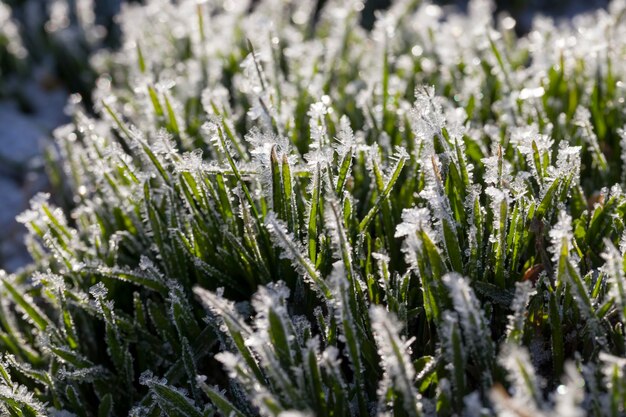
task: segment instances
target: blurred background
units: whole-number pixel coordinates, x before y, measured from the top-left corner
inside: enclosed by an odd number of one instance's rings
[[[510,14],[517,22],[516,29],[520,35],[528,31],[534,15],[541,14],[557,18],[569,18],[579,13],[608,6],[609,0],[494,0],[496,7],[496,14],[503,12]],[[373,15],[375,9],[388,7],[391,1],[389,0],[371,0],[366,3],[365,24],[370,25],[372,21]],[[468,0],[442,0],[433,2],[445,6],[453,6],[462,10],[466,9]]]
[[[15,221],[15,216],[27,208],[29,199],[37,192],[46,191],[48,187],[44,168],[45,148],[50,142],[51,130],[67,122],[64,107],[70,94],[80,94],[86,107],[90,106],[91,90],[96,78],[88,63],[93,52],[101,48],[116,48],[120,41],[120,33],[114,19],[124,0],[0,0],[0,269],[14,271],[29,260],[23,245],[24,228]],[[516,30],[520,36],[528,31],[533,17],[539,13],[557,19],[568,19],[579,13],[607,6],[609,0],[495,0],[496,13],[507,13],[517,21]],[[361,24],[368,29],[373,25],[375,10],[387,8],[392,0],[367,0]],[[467,1],[456,0],[435,1],[442,6],[466,10]],[[318,9],[322,7],[326,0],[318,0]]]

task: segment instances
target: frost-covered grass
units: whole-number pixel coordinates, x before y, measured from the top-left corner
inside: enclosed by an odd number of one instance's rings
[[[14,73],[19,71],[23,65],[23,61],[27,55],[26,50],[19,35],[18,27],[11,17],[11,9],[6,5],[0,2],[0,97],[5,94],[6,85],[6,79]]]
[[[626,303],[626,196],[626,113],[624,109],[626,70],[626,2],[559,26],[539,18],[529,36],[517,40],[511,18],[492,22],[489,2],[472,1],[468,15],[446,14],[437,6],[408,0],[396,1],[369,33],[358,27],[361,2],[333,0],[314,19],[314,2],[265,0],[250,9],[247,1],[155,1],[125,9],[121,17],[125,43],[119,53],[100,52],[91,62],[101,75],[94,93],[98,116],[89,118],[75,98],[73,123],[55,132],[60,153],[49,174],[58,191],[54,204],[47,195],[38,195],[20,219],[30,230],[29,246],[35,263],[18,274],[0,276],[1,412],[16,416],[56,415],[101,416],[319,415],[620,416],[626,411],[625,341]]]
[[[19,100],[22,107],[30,111],[37,105],[25,90],[24,84],[37,80],[44,89],[62,88],[85,95],[85,101],[89,101],[96,75],[89,63],[89,58],[97,49],[115,43],[115,30],[108,31],[101,24],[106,23],[109,10],[118,0],[100,2],[99,10],[105,12],[99,22],[96,18],[96,0],[0,0],[0,94],[6,94],[10,99]]]

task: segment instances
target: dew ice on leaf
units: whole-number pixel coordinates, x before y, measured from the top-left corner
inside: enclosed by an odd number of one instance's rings
[[[554,265],[558,265],[561,256],[565,254],[566,258],[569,255],[570,247],[573,237],[572,230],[572,218],[565,211],[561,210],[559,213],[557,224],[553,226],[549,233],[552,245],[551,245],[550,250],[552,254],[552,260]]]
[[[410,114],[410,118],[412,129],[417,141],[416,149],[420,149],[423,145],[425,149],[422,154],[426,157],[430,157],[434,152],[434,141],[436,137],[441,138],[441,131],[445,126],[445,120],[442,109],[435,96],[434,86],[423,86],[416,89],[414,106]],[[441,146],[445,146],[442,142]]]
[[[421,416],[421,397],[413,384],[415,373],[410,357],[409,342],[400,337],[400,327],[396,320],[382,306],[371,306],[370,315],[372,323],[372,331],[375,338],[384,371],[389,379],[393,381],[394,389],[401,398],[404,410],[410,416]],[[381,398],[387,397],[386,387],[380,386],[379,392],[383,405],[386,401]]]
[[[540,383],[534,367],[531,362],[529,354],[525,347],[521,347],[514,345],[505,345],[499,355],[499,362],[508,372],[507,377],[512,387],[511,392],[513,397],[507,398],[507,393],[502,393],[497,388],[491,391],[491,396],[496,408],[501,414],[505,415],[506,411],[519,409],[525,412],[541,415],[544,401],[541,394]]]
[[[561,378],[562,384],[557,387],[554,394],[555,397],[554,414],[561,416],[584,417],[586,413],[583,407],[583,402],[585,398],[585,382],[581,374],[574,363],[570,362],[565,365],[564,374]]]
[[[606,249],[602,256],[604,258],[605,262],[603,269],[608,278],[610,285],[610,293],[613,299],[618,303],[617,307],[621,309],[620,313],[621,313],[623,319],[626,319],[626,275],[624,259],[626,258],[626,253],[621,252],[607,239],[605,240]]]
[[[518,127],[511,131],[511,143],[515,145],[520,153],[526,158],[527,165],[531,168],[532,173],[539,185],[543,188],[544,182],[543,177],[546,175],[543,167],[550,164],[552,147],[555,142],[547,135],[539,133],[538,129],[536,125],[532,125],[525,127]]]
[[[524,333],[524,327],[526,323],[526,318],[525,316],[530,298],[537,293],[532,289],[532,285],[530,281],[525,281],[516,283],[515,290],[515,294],[511,308],[512,314],[508,316],[509,321],[507,325],[507,338],[510,343],[521,343]]]
[[[482,379],[483,387],[488,387],[492,384],[491,369],[492,365],[493,346],[486,318],[479,302],[470,286],[465,278],[458,274],[454,273],[450,273],[443,276],[443,281],[449,291],[454,309],[458,315],[464,341],[468,348],[470,354],[482,369]]]
[[[590,148],[592,157],[593,167],[603,173],[608,169],[606,158],[600,147],[597,135],[594,130],[590,120],[591,118],[591,114],[587,108],[579,106],[574,115],[574,125],[578,127],[578,134],[584,144],[585,144]]]
[[[431,228],[433,221],[430,211],[426,208],[414,208],[410,209],[404,209],[402,213],[402,218],[403,222],[398,225],[396,229],[395,237],[406,237],[405,242],[406,253],[411,261],[410,264],[415,265],[418,255],[422,250],[422,242],[418,234],[423,232],[434,242],[438,242],[438,236]]]
[[[450,378],[452,389],[457,400],[462,397],[466,389],[466,380],[465,369],[467,365],[467,353],[462,340],[461,332],[459,326],[459,316],[450,312],[445,312],[440,328],[440,335],[441,345],[446,364],[446,371],[450,374]]]
[[[327,296],[329,294],[327,286],[319,274],[314,265],[306,254],[305,249],[302,244],[295,239],[292,234],[287,231],[285,225],[276,217],[274,213],[270,213],[266,216],[265,223],[276,245],[281,248],[281,257],[290,261],[294,267],[298,269],[303,274],[302,278],[311,284],[313,289]]]
[[[559,146],[555,168],[553,176],[554,176],[553,180],[557,178],[571,178],[571,181],[574,185],[578,183],[580,178],[581,162],[581,147],[577,146],[568,146],[562,141]]]

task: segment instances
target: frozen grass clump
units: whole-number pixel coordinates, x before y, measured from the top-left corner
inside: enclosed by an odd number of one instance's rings
[[[56,131],[59,159],[49,167],[59,198],[39,194],[19,220],[27,226],[33,265],[16,275],[0,276],[1,412],[17,416],[71,413],[82,416],[341,415],[619,416],[626,410],[625,341],[626,304],[625,163],[626,2],[614,1],[609,10],[577,17],[568,25],[538,18],[528,36],[516,38],[511,18],[492,19],[489,1],[473,1],[466,16],[426,3],[399,0],[379,16],[372,33],[359,28],[361,1],[329,1],[317,17],[313,1],[180,1],[151,0],[142,6],[126,6],[120,18],[125,40],[120,52],[100,52],[91,61],[100,76],[94,94],[95,118],[73,101],[73,123]]]

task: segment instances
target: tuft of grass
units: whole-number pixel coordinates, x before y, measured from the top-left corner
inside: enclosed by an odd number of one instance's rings
[[[563,26],[541,18],[527,37],[517,39],[508,20],[492,20],[489,1],[473,1],[466,16],[410,0],[397,1],[379,17],[371,33],[359,28],[361,2],[328,1],[317,19],[313,1],[208,2],[151,0],[144,6],[127,6],[120,17],[125,39],[121,52],[101,51],[92,61],[101,76],[94,92],[95,118],[75,104],[72,124],[56,131],[59,156],[49,166],[62,203],[54,204],[48,195],[38,195],[19,219],[29,230],[29,247],[35,263],[16,275],[0,275],[0,384],[1,412],[17,417],[69,412],[81,416],[472,415],[621,415],[625,409],[624,343],[626,251],[624,177],[625,80],[623,2]]]

